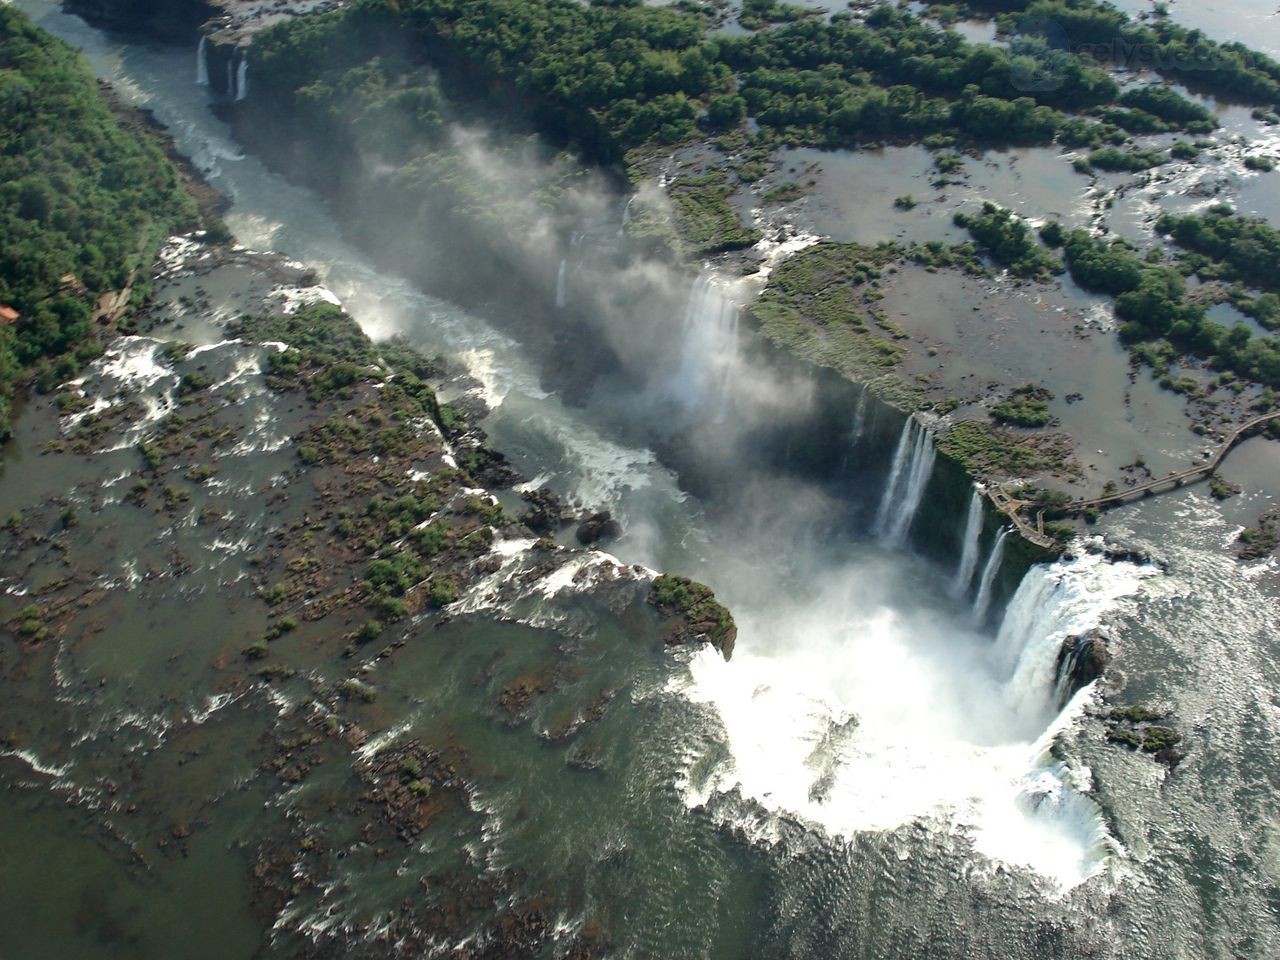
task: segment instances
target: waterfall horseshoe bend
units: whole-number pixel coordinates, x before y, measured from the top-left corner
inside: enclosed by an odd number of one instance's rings
[[[1272,0],[837,0],[4,0],[0,7],[0,950],[3,960],[334,958],[928,958],[1260,960],[1280,956],[1280,174],[1280,19]]]

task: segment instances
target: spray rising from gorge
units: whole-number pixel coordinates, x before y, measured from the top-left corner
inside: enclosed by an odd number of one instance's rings
[[[525,472],[588,509],[609,508],[625,530],[610,550],[623,560],[690,574],[709,583],[736,614],[740,635],[732,661],[700,653],[670,690],[705,709],[711,735],[729,750],[723,761],[687,775],[683,793],[691,806],[733,794],[839,835],[895,828],[916,818],[956,823],[980,853],[1034,870],[1056,889],[1067,889],[1101,869],[1112,849],[1099,808],[1083,794],[1076,772],[1047,753],[1057,729],[1078,712],[1088,693],[1057,710],[1054,665],[1069,631],[1091,629],[1138,588],[1142,572],[1090,559],[1030,571],[993,638],[983,627],[992,611],[1008,531],[999,529],[982,551],[980,508],[955,519],[962,548],[945,575],[911,553],[913,526],[929,495],[937,453],[930,430],[906,417],[892,451],[870,444],[871,397],[861,391],[844,439],[879,480],[851,494],[793,468],[791,436],[764,457],[757,441],[783,423],[804,424],[816,408],[815,383],[806,375],[780,371],[754,350],[738,304],[751,290],[706,270],[691,280],[670,265],[598,255],[601,247],[574,238],[610,236],[635,202],[595,189],[579,193],[580,220],[565,234],[546,222],[515,250],[515,273],[535,278],[552,309],[568,310],[610,349],[616,368],[595,373],[588,407],[567,407],[553,393],[512,386],[519,344],[454,327],[445,341],[418,316],[362,306],[360,290],[339,290],[369,329],[454,353],[486,386],[491,437]],[[512,153],[490,154],[488,135],[459,134],[473,168],[487,172],[495,191],[536,178],[538,172],[512,169]],[[694,502],[644,441],[675,446],[687,469],[733,480]],[[971,611],[959,617],[949,585],[962,597],[977,575]],[[1017,670],[992,657],[992,645],[1016,653]]]

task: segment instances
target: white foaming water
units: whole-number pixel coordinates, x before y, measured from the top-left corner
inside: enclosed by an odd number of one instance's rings
[[[1099,555],[1086,554],[1076,561],[1055,563],[1039,578],[1026,577],[1007,607],[991,656],[993,667],[1006,680],[1009,706],[1027,729],[1042,726],[1056,710],[1055,668],[1058,653],[1065,637],[1081,634],[1098,625],[1117,599],[1137,592],[1141,580],[1155,573],[1153,566],[1140,567],[1130,564],[1111,564]]]
[[[963,543],[961,557],[951,587],[951,594],[955,597],[963,596],[969,586],[976,568],[983,517],[982,496],[979,490],[976,488],[972,491],[962,539]]]
[[[566,306],[566,283],[567,263],[567,259],[561,259],[556,282],[555,301],[557,308],[562,309]]]
[[[897,571],[865,562],[833,573],[808,596],[740,612],[738,645],[730,663],[708,649],[692,658],[689,678],[673,685],[688,698],[713,708],[731,756],[702,780],[681,785],[690,806],[735,789],[771,811],[803,819],[839,836],[890,829],[915,821],[942,821],[942,830],[960,829],[978,851],[993,859],[1030,868],[1064,892],[1100,870],[1117,845],[1108,837],[1099,808],[1083,791],[1089,788],[1088,770],[1070,769],[1048,755],[1053,738],[1074,720],[1092,692],[1082,690],[1061,713],[1054,708],[1053,667],[1063,636],[1097,625],[1123,597],[1136,593],[1151,569],[1086,557],[1031,569],[1012,603],[994,648],[989,637],[958,631],[946,612],[892,609],[882,602]]]
[[[1003,560],[1003,552],[1004,544],[1009,532],[1008,528],[1002,528],[997,535],[993,543],[992,549],[984,566],[978,591],[975,597],[973,609],[976,622],[981,623],[985,618],[990,605],[995,577]]]
[[[283,301],[282,311],[287,315],[295,313],[303,306],[324,302],[341,307],[341,301],[333,292],[321,285],[314,285],[306,287],[287,285],[278,285],[271,292],[269,296]]]
[[[687,411],[703,411],[710,405],[722,411],[731,386],[733,372],[738,362],[739,308],[729,297],[720,281],[707,271],[694,281],[683,318],[683,342],[677,369],[668,382],[669,392]]]
[[[248,91],[248,63],[242,54],[237,70],[235,93],[235,99],[237,102],[242,101],[247,97]]]
[[[912,522],[923,498],[924,491],[931,475],[936,451],[928,430],[909,417],[905,423],[896,448],[888,482],[881,500],[876,523],[876,534],[886,546],[900,547],[904,544]]]

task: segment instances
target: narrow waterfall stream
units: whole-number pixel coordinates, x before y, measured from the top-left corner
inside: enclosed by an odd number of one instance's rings
[[[1004,544],[1009,532],[1008,528],[1002,528],[996,535],[982,572],[978,590],[974,600],[973,609],[975,620],[980,623],[984,622],[990,607],[993,585],[1003,559]]]
[[[962,538],[962,552],[951,587],[952,596],[959,598],[967,592],[977,565],[979,546],[979,539],[982,531],[983,511],[981,492],[975,487],[971,495]]]
[[[855,408],[853,426],[851,433],[851,444],[856,447],[862,440],[866,433],[867,427],[867,390],[865,385],[860,392],[858,402]]]
[[[912,417],[907,417],[893,457],[889,481],[882,495],[876,521],[876,534],[886,546],[900,548],[905,545],[910,528],[921,503],[932,472],[936,449],[929,431]]]
[[[208,44],[207,37],[202,35],[198,44],[196,56],[196,84],[202,86],[209,86],[208,60]]]

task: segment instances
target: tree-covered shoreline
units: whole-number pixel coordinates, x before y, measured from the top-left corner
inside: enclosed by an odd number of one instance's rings
[[[66,379],[101,349],[92,336],[92,319],[102,296],[130,288],[137,268],[151,265],[160,241],[179,225],[192,225],[197,214],[179,176],[153,138],[122,127],[105,102],[86,63],[71,47],[36,28],[24,14],[9,5],[0,7],[0,237],[0,301],[19,315],[15,321],[0,323],[0,438],[9,434],[8,404],[21,383],[34,372],[49,384]]]

